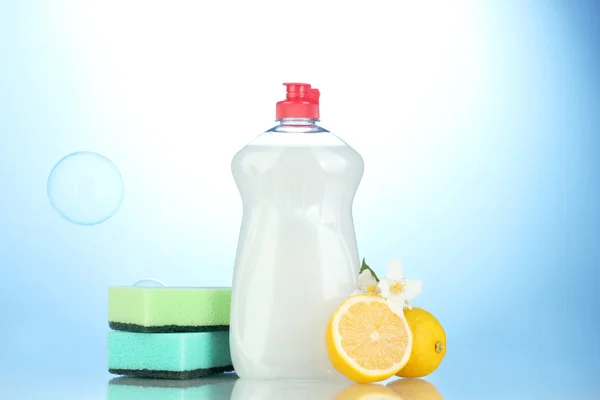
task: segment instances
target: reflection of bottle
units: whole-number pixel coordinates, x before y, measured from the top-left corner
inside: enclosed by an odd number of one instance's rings
[[[331,400],[339,393],[345,390],[352,382],[344,380],[335,381],[319,380],[308,381],[278,380],[251,380],[240,378],[235,384],[231,400]]]
[[[327,357],[324,340],[327,323],[335,309],[355,289],[359,266],[357,248],[352,216],[352,202],[363,173],[364,164],[360,155],[340,139],[316,124],[319,117],[319,92],[306,84],[287,84],[287,100],[277,103],[277,118],[280,124],[264,133],[236,154],[232,162],[232,171],[243,201],[243,217],[239,239],[234,275],[232,302],[230,339],[233,363],[237,373],[244,378],[317,378],[329,375],[333,369]]]
[[[124,377],[112,379],[109,383],[108,387],[107,396],[107,400],[144,400],[151,399],[156,400],[165,399],[195,399],[218,400],[230,400],[237,376],[233,374],[224,374],[213,377],[207,377],[199,379],[185,380],[158,380],[131,378]]]

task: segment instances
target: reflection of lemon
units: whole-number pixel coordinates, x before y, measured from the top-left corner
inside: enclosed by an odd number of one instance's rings
[[[391,389],[402,397],[403,400],[443,400],[443,397],[433,384],[421,379],[398,379],[388,384],[387,387]]]
[[[412,336],[406,319],[394,314],[389,308],[384,298],[378,295],[357,295],[349,298],[336,310],[329,323],[326,334],[326,344],[329,358],[336,369],[350,379],[359,383],[368,383],[380,381],[391,377],[405,365],[410,355],[412,343]]]
[[[419,378],[428,375],[437,369],[444,357],[446,352],[446,336],[443,328],[434,316],[425,310],[418,308],[413,308],[412,310],[404,309],[405,317],[410,327],[413,337],[413,346],[411,355],[408,362],[396,375],[406,378]]]
[[[380,385],[372,384],[355,384],[338,394],[333,400],[405,400],[392,390]]]

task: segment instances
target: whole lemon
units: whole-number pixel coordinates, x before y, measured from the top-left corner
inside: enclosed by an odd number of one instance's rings
[[[436,370],[444,358],[446,351],[446,335],[444,329],[435,317],[430,313],[422,308],[416,308],[409,309],[405,309],[405,316],[413,336],[413,345],[410,357],[408,363],[395,375],[405,378],[418,378],[426,376],[430,374]]]
[[[421,379],[397,379],[386,386],[393,390],[402,397],[403,400],[444,400],[441,394],[433,384]]]

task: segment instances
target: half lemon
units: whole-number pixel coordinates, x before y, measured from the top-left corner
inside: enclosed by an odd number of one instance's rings
[[[371,383],[387,379],[395,374],[407,364],[412,350],[412,335],[408,324],[405,318],[392,312],[388,306],[385,298],[379,295],[365,294],[352,296],[345,300],[334,313],[329,323],[326,334],[326,344],[329,357],[333,365],[337,370],[348,378],[359,383]]]

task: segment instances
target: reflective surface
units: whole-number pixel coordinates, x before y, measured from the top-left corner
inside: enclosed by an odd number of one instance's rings
[[[397,399],[404,400],[467,400],[474,399],[499,400],[542,399],[546,400],[561,399],[596,400],[600,397],[600,383],[591,381],[586,385],[574,385],[567,380],[541,383],[534,380],[527,382],[509,374],[503,376],[477,375],[450,380],[434,377],[427,379],[405,379],[395,378],[376,384],[358,384],[344,380],[332,381],[257,381],[240,379],[234,374],[222,374],[204,378],[184,381],[152,380],[121,377],[95,380],[60,378],[51,380],[41,377],[25,380],[2,380],[1,399],[56,399],[161,400],[316,400],[347,400],[370,399],[368,395],[377,400]]]

